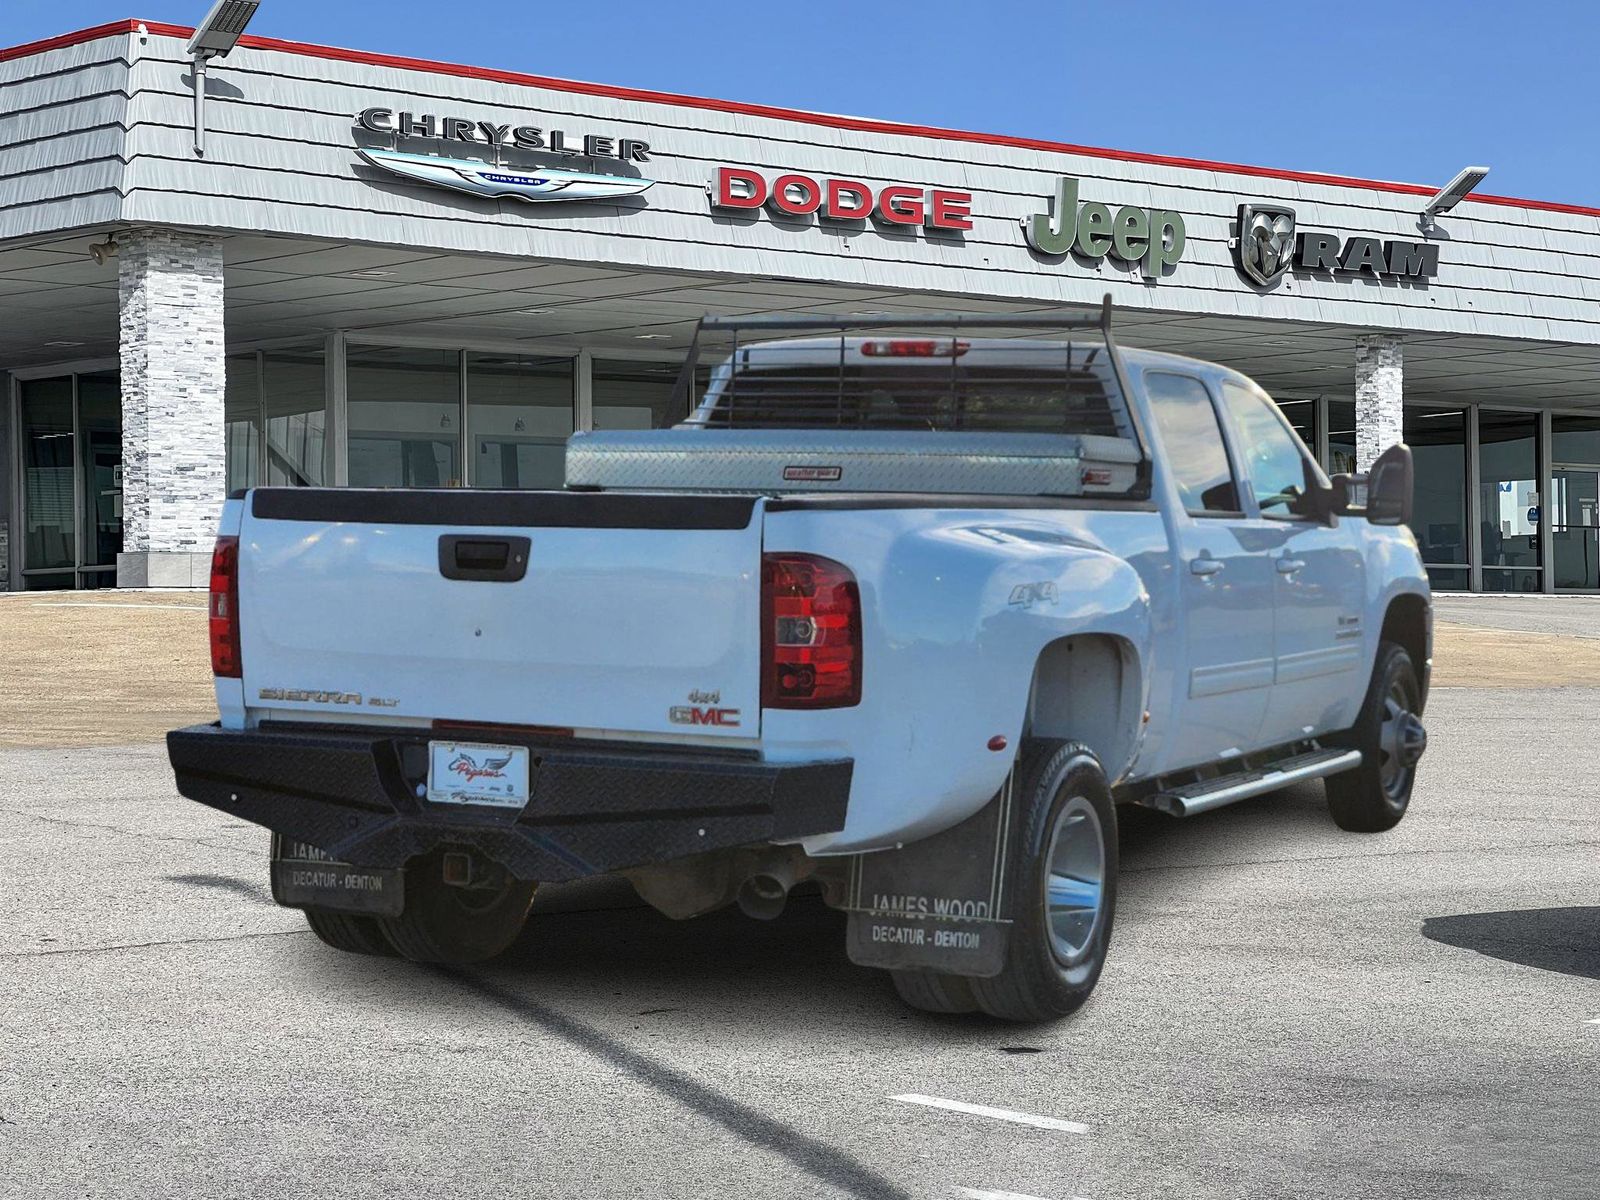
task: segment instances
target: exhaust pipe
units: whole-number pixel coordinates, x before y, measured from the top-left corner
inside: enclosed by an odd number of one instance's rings
[[[773,920],[780,916],[785,908],[788,894],[797,881],[792,861],[780,860],[770,864],[766,869],[750,875],[739,887],[736,898],[737,905],[745,915],[758,920]]]

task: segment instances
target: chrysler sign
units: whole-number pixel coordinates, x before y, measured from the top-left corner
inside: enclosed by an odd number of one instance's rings
[[[574,135],[562,130],[526,125],[499,124],[456,117],[441,117],[431,114],[396,113],[389,108],[368,108],[357,116],[357,127],[372,133],[389,134],[401,139],[417,138],[501,147],[597,159],[609,158],[631,163],[649,161],[650,144],[642,140],[590,134]]]
[[[370,165],[414,181],[490,199],[510,198],[534,203],[580,200],[606,200],[636,195],[653,186],[654,180],[631,175],[591,172],[559,167],[510,166],[481,159],[403,152],[397,148],[401,139],[424,139],[493,149],[495,158],[504,147],[537,154],[592,160],[610,159],[630,163],[649,161],[650,144],[640,139],[591,134],[573,135],[564,130],[404,112],[375,107],[364,110],[355,118],[358,130],[394,136],[396,149],[358,147],[358,152]]]

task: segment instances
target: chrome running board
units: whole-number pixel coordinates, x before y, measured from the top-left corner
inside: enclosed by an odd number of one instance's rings
[[[1143,805],[1180,817],[1191,816],[1304,781],[1324,777],[1357,767],[1362,763],[1362,751],[1329,749],[1303,753],[1262,768],[1223,776],[1156,793],[1141,801]]]

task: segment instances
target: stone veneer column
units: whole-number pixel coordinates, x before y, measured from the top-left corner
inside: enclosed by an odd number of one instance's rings
[[[1355,387],[1357,471],[1366,471],[1384,451],[1403,440],[1403,345],[1400,335],[1376,334],[1357,337]]]
[[[208,585],[209,557],[226,488],[224,402],[225,389],[223,252],[219,239],[172,230],[150,229],[119,233],[120,343],[123,428],[123,552],[118,555],[118,587],[203,587]]]

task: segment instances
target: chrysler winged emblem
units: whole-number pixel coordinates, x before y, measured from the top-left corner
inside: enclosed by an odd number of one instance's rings
[[[1237,266],[1247,278],[1264,287],[1272,285],[1288,271],[1292,264],[1296,245],[1295,215],[1292,209],[1279,205],[1260,203],[1240,204],[1235,245]]]
[[[484,162],[360,147],[356,152],[373,166],[413,180],[488,198],[510,198],[534,203],[577,200],[607,200],[639,194],[653,185],[654,180],[588,173],[554,168],[529,169],[495,166]]]

